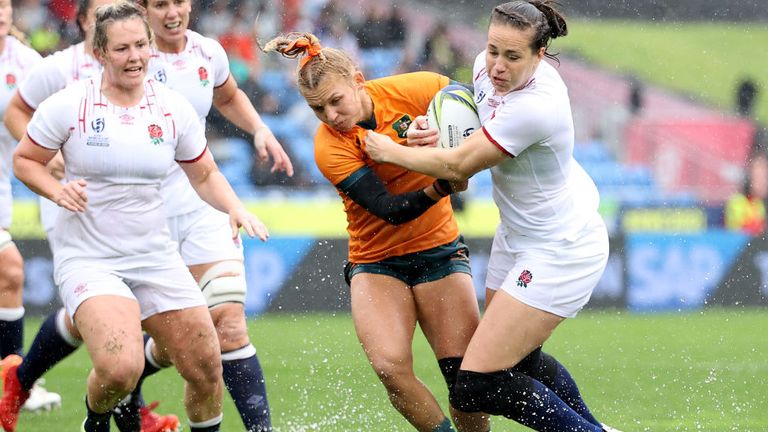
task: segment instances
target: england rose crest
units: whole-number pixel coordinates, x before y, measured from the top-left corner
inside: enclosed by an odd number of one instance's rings
[[[9,73],[7,74],[6,75],[6,85],[8,89],[12,89],[16,87],[16,83],[17,81],[15,75]]]
[[[523,270],[519,277],[518,278],[517,282],[517,286],[527,288],[528,284],[532,281],[533,276],[531,272],[528,270]]]
[[[205,68],[201,66],[198,70],[199,79],[202,86],[205,87],[209,84],[208,76],[208,72]]]
[[[149,135],[151,140],[154,145],[158,145],[163,142],[163,132],[160,126],[156,124],[148,125],[148,129]]]

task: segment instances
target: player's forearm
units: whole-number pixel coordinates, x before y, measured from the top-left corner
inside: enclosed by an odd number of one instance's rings
[[[223,116],[239,128],[244,131],[254,135],[261,129],[267,127],[244,92],[240,89],[237,89],[232,98],[226,102],[217,107]]]
[[[440,178],[452,181],[463,181],[467,179],[471,176],[472,172],[466,172],[462,168],[461,160],[455,157],[455,151],[446,151],[442,149],[430,148],[413,148],[397,145],[388,155],[387,162],[403,167],[409,170],[425,174],[436,178]]]
[[[211,172],[201,181],[192,184],[201,199],[216,209],[225,213],[229,213],[236,208],[244,207],[242,203],[235,193],[230,184],[220,171],[216,170]]]

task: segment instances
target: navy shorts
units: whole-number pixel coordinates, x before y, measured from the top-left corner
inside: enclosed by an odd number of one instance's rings
[[[355,274],[362,273],[383,274],[399,279],[411,287],[424,283],[441,279],[453,273],[465,273],[471,275],[471,271],[469,259],[469,249],[463,242],[463,237],[460,236],[452,242],[423,251],[385,259],[374,263],[355,263],[349,262],[345,265],[344,272],[345,279],[348,285]]]

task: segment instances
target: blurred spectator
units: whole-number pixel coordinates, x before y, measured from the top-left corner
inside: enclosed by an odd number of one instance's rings
[[[456,68],[465,61],[461,57],[460,50],[452,42],[446,24],[442,21],[437,23],[433,30],[426,38],[420,60],[417,68],[433,71],[450,77],[455,79]]]
[[[208,37],[218,39],[223,34],[227,32],[232,25],[233,15],[230,9],[230,0],[215,0],[210,7],[205,13],[200,14],[197,24],[197,28],[201,34]]]
[[[725,209],[725,227],[732,230],[740,230],[752,235],[759,235],[765,231],[766,219],[766,207],[765,203],[768,196],[768,155],[763,151],[758,151],[753,154],[748,164],[744,182],[743,190],[735,194],[727,201]]]
[[[643,108],[644,100],[644,86],[641,80],[634,76],[629,77],[629,98],[628,105],[630,114],[634,115],[638,115]]]
[[[397,12],[397,8],[393,7],[390,3],[382,2],[372,2],[362,22],[358,25],[357,29],[354,33],[358,40],[360,48],[364,50],[378,48],[401,48],[408,34],[404,21]]]
[[[751,117],[754,105],[758,92],[757,84],[750,78],[743,78],[738,84],[736,92],[736,102],[738,114],[745,117]]]

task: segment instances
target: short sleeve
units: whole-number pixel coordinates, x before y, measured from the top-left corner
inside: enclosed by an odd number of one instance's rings
[[[176,128],[180,131],[174,158],[179,162],[192,162],[198,159],[205,151],[207,143],[203,127],[196,112],[190,103],[181,96],[171,91],[168,92],[172,94],[172,105],[174,108],[173,117],[177,123]]]
[[[73,112],[71,100],[73,96],[67,92],[59,92],[43,101],[35,111],[31,120],[27,127],[27,134],[34,143],[41,146],[53,150],[59,150],[69,138],[71,118]]]
[[[495,114],[483,124],[483,131],[488,139],[511,156],[517,156],[528,147],[546,139],[548,134],[547,129],[551,124],[544,109],[530,97],[525,97],[507,104],[496,110]]]
[[[320,125],[315,137],[315,160],[319,170],[334,186],[338,185],[353,173],[366,165],[363,159],[363,152],[360,146],[355,144],[356,137],[344,136],[330,131],[328,126]]]
[[[218,87],[224,84],[229,77],[230,73],[228,58],[226,52],[220,43],[214,39],[206,38],[207,46],[206,50],[210,56],[210,61],[213,67],[214,73],[214,87]]]
[[[35,110],[40,106],[43,101],[58,91],[66,87],[67,83],[66,78],[62,73],[56,63],[56,55],[47,57],[36,63],[34,67],[27,72],[25,77],[19,85],[19,94],[23,101],[31,108]]]

